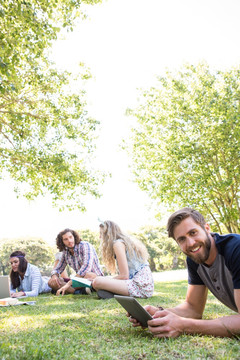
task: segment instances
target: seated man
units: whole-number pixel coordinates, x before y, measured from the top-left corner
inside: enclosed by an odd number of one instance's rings
[[[76,276],[83,277],[91,280],[98,276],[102,276],[103,274],[101,270],[98,257],[94,248],[89,242],[82,241],[76,231],[69,229],[65,229],[58,234],[56,239],[56,243],[59,251],[62,251],[62,255],[61,259],[57,265],[54,269],[51,274],[51,278],[48,283],[48,284],[58,296],[61,292],[63,296],[66,293],[73,293],[77,290],[71,287],[72,281],[69,279],[64,279],[58,276],[65,270],[67,264],[71,267],[76,271]],[[86,293],[84,288],[81,293]]]
[[[182,334],[197,334],[210,335],[224,337],[231,337],[235,335],[240,335],[240,235],[236,234],[218,235],[220,234],[210,232],[210,227],[199,212],[190,208],[184,208],[171,215],[168,221],[168,235],[176,240],[182,251],[187,255],[188,275],[188,288],[185,302],[173,308],[165,309],[159,308],[152,306],[146,306],[145,309],[153,316],[153,320],[148,320],[148,327],[151,333],[157,337],[176,337]],[[202,317],[206,302],[208,289],[225,305],[238,314],[218,318],[211,320],[202,320]],[[129,318],[134,327],[140,325],[135,319]]]

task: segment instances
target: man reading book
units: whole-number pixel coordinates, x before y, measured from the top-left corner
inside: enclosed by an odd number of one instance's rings
[[[57,295],[68,293],[74,294],[77,289],[72,287],[72,280],[60,278],[59,276],[68,265],[76,271],[76,276],[82,278],[93,280],[97,276],[102,276],[103,274],[101,270],[98,257],[94,248],[90,243],[81,239],[76,231],[69,229],[65,229],[58,234],[56,240],[56,244],[59,250],[63,252],[62,257],[57,266],[51,273],[51,278],[48,283],[51,288],[55,291]],[[86,294],[85,288],[80,288],[80,293]]]

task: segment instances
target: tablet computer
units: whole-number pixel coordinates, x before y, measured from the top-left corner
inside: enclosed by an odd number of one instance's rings
[[[140,322],[143,327],[148,327],[147,321],[152,319],[152,317],[142,306],[135,298],[128,296],[126,296],[114,295],[114,297],[129,314],[134,318]]]

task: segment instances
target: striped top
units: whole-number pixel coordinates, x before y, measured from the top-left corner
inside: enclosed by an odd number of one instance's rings
[[[49,278],[45,277],[42,277],[39,268],[36,266],[28,263],[27,266],[26,273],[25,271],[23,281],[19,275],[20,282],[20,286],[17,288],[18,291],[22,291],[25,292],[26,296],[30,296],[33,297],[37,296],[41,293],[51,292],[51,288],[48,286],[48,282]],[[16,290],[16,289],[13,289],[12,284],[11,285],[11,292],[16,292]]]
[[[100,266],[98,257],[94,248],[88,241],[82,241],[74,246],[74,253],[72,256],[68,248],[63,250],[61,259],[54,270],[53,270],[51,274],[61,274],[64,270],[67,265],[74,269],[79,276],[84,277],[88,272],[92,272],[98,275],[103,275]]]

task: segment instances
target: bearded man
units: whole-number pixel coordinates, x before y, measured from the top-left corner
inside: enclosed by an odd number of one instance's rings
[[[188,277],[188,288],[185,302],[173,308],[165,309],[159,308],[152,306],[146,306],[145,309],[153,316],[153,320],[148,320],[148,328],[155,337],[176,337],[182,334],[199,334],[226,337],[230,337],[240,335],[240,234],[234,234],[221,235],[210,232],[210,227],[206,222],[203,216],[197,211],[191,208],[184,208],[177,211],[170,216],[167,227],[169,237],[175,239],[182,251],[187,255]],[[212,292],[217,299],[237,314],[221,317],[211,320],[204,320],[202,318],[207,298],[208,289]],[[138,321],[130,317],[133,326],[140,326]]]

